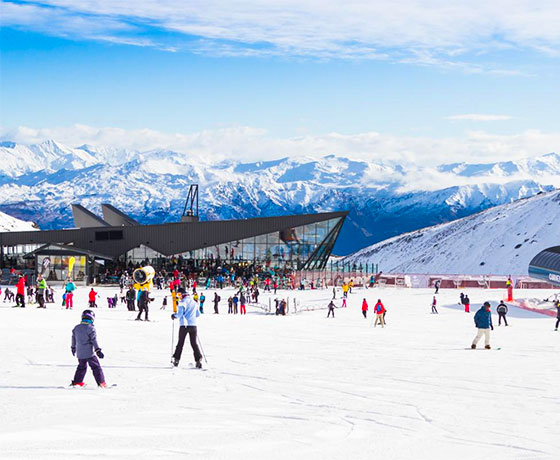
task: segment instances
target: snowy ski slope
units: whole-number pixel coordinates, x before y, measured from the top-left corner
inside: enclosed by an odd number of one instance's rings
[[[560,332],[553,332],[553,318],[510,308],[510,327],[497,328],[492,334],[492,345],[502,350],[467,350],[475,333],[472,318],[457,305],[459,291],[442,291],[439,296],[439,315],[429,314],[432,290],[378,289],[351,293],[348,309],[336,309],[336,319],[326,319],[326,310],[275,318],[249,306],[246,317],[225,315],[224,303],[230,292],[223,290],[221,315],[204,314],[199,323],[200,337],[209,362],[207,372],[187,369],[192,356],[187,344],[180,369],[169,368],[172,323],[168,311],[160,311],[162,292],[157,292],[151,315],[155,322],[136,322],[123,306],[108,311],[105,298],[117,289],[103,288],[95,326],[106,358],[102,362],[108,383],[118,383],[116,389],[98,390],[90,373],[85,377],[90,389],[67,389],[77,363],[70,353],[70,333],[85,305],[87,288],[79,288],[75,311],[63,311],[58,302],[45,310],[13,308],[0,301],[0,458],[5,459],[160,459],[175,458],[218,459],[493,459],[530,459],[551,460],[560,458],[559,424]],[[364,296],[371,305],[380,296],[388,309],[386,329],[372,328],[359,309]],[[302,303],[328,303],[330,290],[288,294]],[[503,291],[469,290],[474,310],[486,299],[499,300]],[[550,292],[532,291],[531,296],[548,296]]]

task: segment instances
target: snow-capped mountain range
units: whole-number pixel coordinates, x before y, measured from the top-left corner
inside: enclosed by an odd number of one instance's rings
[[[200,214],[202,219],[226,219],[348,209],[350,213],[335,249],[336,254],[348,254],[368,245],[402,233],[464,217],[485,209],[554,189],[560,175],[560,156],[552,153],[533,159],[477,165],[464,163],[437,166],[399,165],[388,162],[359,161],[333,155],[313,158],[293,157],[250,163],[234,160],[218,161],[165,150],[141,152],[85,145],[73,149],[53,140],[33,145],[22,145],[7,141],[0,143],[0,210],[24,220],[37,222],[44,229],[73,226],[70,205],[77,202],[100,214],[100,203],[109,202],[144,224],[179,220],[190,183],[200,184]]]
[[[383,241],[361,250],[344,259],[344,262],[357,263],[377,263],[382,271],[389,273],[475,274],[527,274],[528,264],[537,253],[547,248],[560,245],[560,191],[554,191],[492,208],[461,219],[408,233]]]
[[[37,226],[33,223],[20,220],[6,214],[0,211],[0,232],[10,232],[23,231],[38,230]]]

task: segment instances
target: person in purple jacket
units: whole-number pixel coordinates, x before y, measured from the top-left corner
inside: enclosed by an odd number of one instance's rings
[[[103,359],[104,355],[97,342],[96,331],[93,325],[95,315],[93,311],[88,309],[83,311],[81,323],[74,327],[72,334],[72,339],[71,348],[72,354],[78,358],[79,363],[70,386],[85,386],[83,380],[87,371],[88,364],[90,366],[98,386],[103,388],[107,387],[103,371],[99,362],[98,358]]]

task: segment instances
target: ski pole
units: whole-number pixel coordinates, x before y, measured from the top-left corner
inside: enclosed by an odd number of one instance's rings
[[[206,356],[203,349],[199,335],[197,333],[197,337],[198,343],[199,345],[203,356],[206,364],[208,364],[208,362],[206,358]]]
[[[173,355],[174,336],[174,326],[175,322],[176,321],[172,320],[172,329],[171,346],[171,355]]]

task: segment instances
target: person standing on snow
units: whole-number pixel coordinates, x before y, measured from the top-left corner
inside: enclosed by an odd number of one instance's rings
[[[141,316],[144,311],[145,315],[144,321],[149,321],[148,317],[149,309],[149,302],[154,299],[149,299],[149,291],[146,289],[140,292],[140,295],[138,301],[139,313],[136,319],[137,320],[141,320]]]
[[[383,304],[379,298],[374,308],[374,312],[376,315],[374,326],[375,328],[378,323],[379,322],[383,328],[385,325],[384,315],[386,312],[386,310]]]
[[[178,344],[172,357],[172,362],[173,366],[177,367],[181,358],[184,343],[187,335],[189,335],[190,342],[193,352],[197,368],[202,368],[201,360],[202,356],[197,343],[197,330],[196,319],[200,314],[198,306],[190,297],[184,288],[180,288],[178,292],[181,297],[178,306],[178,312],[171,315],[172,320],[179,318],[180,323]]]
[[[368,304],[365,298],[363,298],[362,307],[362,313],[365,319],[367,319]]]
[[[465,312],[470,313],[470,300],[467,294],[466,296],[465,294],[464,299]]]
[[[94,311],[89,310],[84,310],[81,323],[73,328],[72,334],[71,351],[78,358],[79,363],[70,386],[85,386],[83,380],[87,371],[88,363],[92,371],[98,386],[105,388],[106,386],[104,374],[100,364],[97,358],[103,359],[104,355],[98,344],[96,334],[96,330],[93,325],[95,317]]]
[[[127,291],[125,296],[127,305],[127,309],[130,311],[135,311],[135,307],[136,293],[134,287],[130,284],[128,291]]]
[[[221,299],[217,292],[215,292],[213,301],[214,305],[214,314],[219,314],[219,306],[218,306]]]
[[[555,327],[555,331],[558,331],[558,328],[560,324],[560,300],[557,300],[555,304],[555,306],[557,310],[557,319]]]
[[[433,296],[433,299],[431,307],[432,309],[432,314],[438,314],[437,307],[436,309],[437,301],[436,296]]]
[[[202,315],[204,312],[204,303],[206,299],[205,295],[202,293],[199,299],[200,307],[199,306],[200,312]]]
[[[436,280],[434,285],[435,289],[435,294],[438,294],[440,286],[440,280]]]
[[[16,294],[15,299],[16,303],[16,307],[20,307],[25,308],[25,282],[24,278],[20,274],[16,287]]]
[[[89,301],[89,307],[92,308],[96,308],[96,297],[97,293],[94,289],[92,287],[88,295]]]
[[[328,305],[328,313],[327,318],[329,318],[331,314],[334,319],[334,311],[335,305],[332,299]]]
[[[39,305],[37,308],[46,308],[45,305],[45,293],[47,286],[47,284],[43,276],[44,275],[39,274],[37,279],[37,283],[36,298]]]
[[[490,350],[490,330],[494,330],[493,329],[491,314],[491,304],[488,302],[484,302],[483,306],[478,310],[474,317],[475,326],[478,330],[477,334],[475,337],[471,346],[472,349],[476,349],[477,344],[480,339],[484,334],[485,338],[485,348]]]
[[[499,321],[498,325],[501,326],[502,317],[506,326],[508,326],[506,316],[508,312],[508,308],[506,304],[502,301],[497,307],[497,312],[499,316]]]
[[[73,309],[73,293],[76,289],[76,285],[73,283],[71,278],[69,278],[65,286],[66,295],[65,300],[66,305],[66,309]]]

